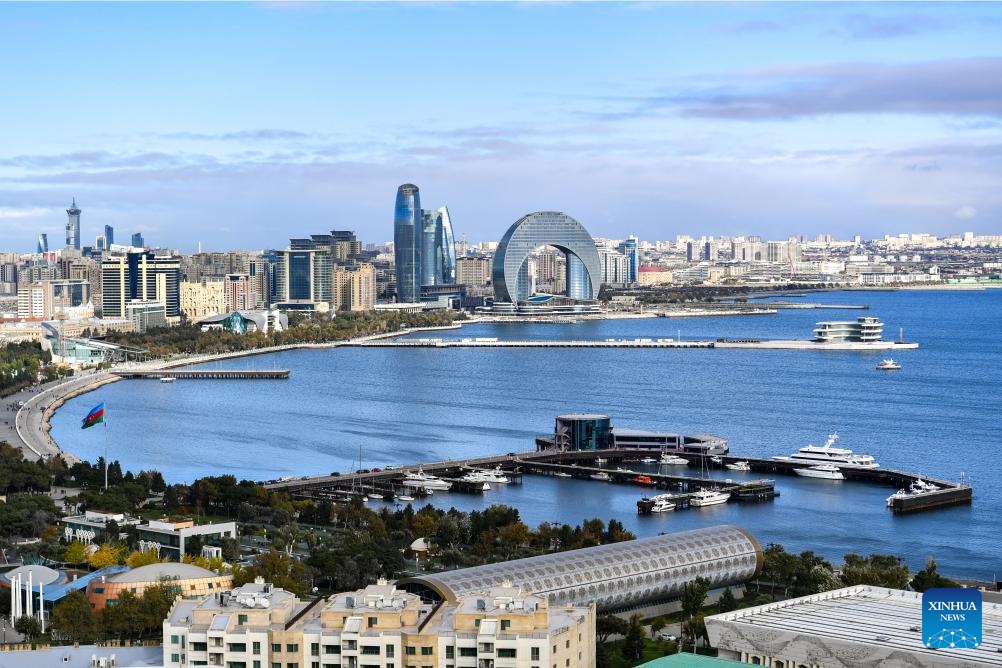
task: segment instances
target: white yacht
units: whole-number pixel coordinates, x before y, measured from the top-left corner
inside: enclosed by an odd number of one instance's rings
[[[726,503],[730,497],[730,493],[704,489],[693,494],[689,501],[689,506],[700,507]]]
[[[806,445],[791,456],[775,456],[771,459],[779,461],[788,461],[796,463],[815,464],[831,464],[842,467],[869,468],[879,468],[879,465],[871,455],[865,454],[854,454],[852,450],[832,447],[838,439],[837,433],[831,433],[823,446]]]
[[[588,476],[592,479],[602,481],[611,481],[611,478],[608,473],[603,471],[593,473]]]
[[[920,478],[918,478],[909,486],[912,493],[916,494],[920,493],[938,491],[940,487],[932,483],[924,481]]]
[[[793,470],[797,475],[805,477],[826,479],[833,480],[843,480],[844,476],[838,466],[830,464],[821,464],[805,468],[800,468]]]
[[[473,471],[464,475],[459,478],[460,481],[476,485],[478,490],[489,491],[491,488],[484,471]]]
[[[645,464],[653,464],[657,462],[656,458],[650,457],[644,457],[639,460],[639,462]]]
[[[748,472],[752,470],[749,461],[738,461],[732,463],[726,464],[726,468],[730,470],[738,471],[743,472]]]
[[[403,480],[402,485],[409,487],[424,488],[428,490],[438,490],[447,491],[451,489],[452,483],[436,476],[424,473],[420,467],[417,472],[407,472]]]
[[[901,364],[896,362],[892,359],[884,359],[874,367],[878,370],[899,370],[903,367]]]
[[[651,508],[651,513],[660,513],[673,511],[676,507],[674,501],[672,501],[670,495],[659,495],[652,498],[653,504]]]
[[[888,508],[892,506],[894,501],[898,499],[902,499],[907,498],[913,494],[913,493],[908,490],[904,489],[899,489],[898,491],[891,495],[887,497],[886,501]]]
[[[164,376],[159,379],[161,383],[168,384],[173,383],[176,381],[176,377],[168,376]]]
[[[665,453],[660,456],[659,461],[659,465],[675,466],[688,465],[688,460],[682,457]]]
[[[563,471],[558,471],[554,473],[554,477],[567,478],[571,478],[572,476],[571,474]]]

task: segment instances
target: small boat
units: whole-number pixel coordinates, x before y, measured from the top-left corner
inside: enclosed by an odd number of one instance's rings
[[[611,479],[608,473],[603,471],[593,473],[588,476],[592,479],[602,481],[610,481]]]
[[[664,454],[659,459],[659,464],[662,465],[675,466],[688,465],[688,460],[678,456]]]
[[[901,364],[896,362],[892,359],[887,358],[883,360],[874,367],[878,370],[899,370],[903,367]]]
[[[573,476],[570,474],[562,471],[558,471],[554,473],[554,477],[566,478],[570,478]]]
[[[829,464],[821,464],[819,465],[803,468],[794,469],[795,473],[800,476],[805,477],[835,480],[843,480],[844,476],[839,467]]]
[[[891,495],[887,497],[886,501],[888,508],[892,506],[895,500],[907,498],[914,494],[908,490],[904,489],[899,489],[898,491]]]
[[[740,461],[726,464],[726,468],[730,470],[745,472],[751,471],[751,467],[749,461]]]
[[[627,473],[634,473],[636,472],[630,469],[626,469],[619,467],[615,468],[616,472]]]
[[[673,511],[676,507],[674,502],[665,498],[654,498],[653,501],[650,512],[655,513],[660,513]]]
[[[653,484],[653,480],[650,476],[641,474],[636,476],[633,480],[634,483],[640,485],[649,485]]]
[[[410,502],[414,501],[414,497],[409,495],[399,495],[396,497],[398,501],[409,502]]]
[[[657,462],[656,458],[650,457],[645,457],[641,459],[640,458],[640,463],[647,464],[653,464]]]
[[[721,457],[715,455],[710,457],[711,464],[712,463],[720,465],[724,463]]]
[[[727,502],[730,497],[730,493],[704,489],[693,494],[689,501],[689,506],[699,507],[722,504]]]
[[[928,492],[938,491],[940,487],[932,483],[927,482],[917,478],[910,486],[910,489],[913,494],[918,494]]]
[[[161,383],[170,384],[168,383],[173,383],[177,380],[176,379],[175,377],[166,376],[159,379]]]
[[[604,464],[608,462],[608,460],[604,458],[599,457],[594,460],[596,464]]]

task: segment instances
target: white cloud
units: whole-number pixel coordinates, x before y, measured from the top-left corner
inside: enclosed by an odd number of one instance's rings
[[[954,212],[955,217],[961,220],[971,220],[977,217],[978,213],[978,210],[972,206],[968,205],[963,205]]]
[[[6,209],[0,208],[0,219],[7,220],[29,218],[35,218],[49,215],[50,211],[48,208],[37,208],[17,209]]]

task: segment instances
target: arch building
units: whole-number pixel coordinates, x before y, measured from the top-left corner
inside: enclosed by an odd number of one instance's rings
[[[550,605],[587,605],[593,601],[599,611],[614,611],[667,601],[680,595],[685,584],[701,576],[709,580],[711,589],[742,583],[757,576],[763,568],[763,552],[757,540],[749,532],[734,526],[722,525],[712,527],[605,545],[402,579],[396,583],[398,587],[425,598],[452,601],[506,584],[548,598]]]
[[[564,213],[551,211],[542,211],[525,215],[511,226],[500,241],[493,259],[492,278],[496,301],[517,304],[529,299],[531,291],[528,268],[528,257],[539,246],[554,246],[566,254],[566,289],[568,298],[576,300],[593,300],[598,298],[601,281],[601,269],[599,257],[593,238],[579,222]]]

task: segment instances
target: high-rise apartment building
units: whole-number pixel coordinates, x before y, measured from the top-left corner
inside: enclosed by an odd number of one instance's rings
[[[491,271],[492,261],[490,257],[461,257],[457,259],[457,283],[469,286],[482,287],[488,285],[491,279]]]
[[[175,257],[158,257],[153,252],[130,252],[125,255],[108,258],[101,263],[102,277],[102,296],[103,318],[127,317],[127,303],[138,300],[163,302],[165,309],[165,316],[168,323],[175,324],[180,321],[180,260]]]
[[[348,266],[336,265],[333,272],[333,305],[336,311],[362,311],[371,310],[375,308],[377,290],[376,285],[376,274],[375,267],[367,262]]]
[[[251,287],[249,275],[244,274],[227,274],[223,283],[225,312],[231,312],[235,310],[250,310],[255,308],[251,294]]]
[[[66,212],[68,217],[65,230],[65,235],[66,247],[80,250],[81,246],[80,237],[80,216],[82,212],[75,203],[75,198],[73,198],[72,205]]]
[[[49,250],[47,235],[46,233],[41,233],[38,235],[37,246],[37,253],[42,254],[47,253]]]
[[[634,283],[638,282],[638,277],[640,262],[638,247],[638,241],[636,237],[631,236],[623,242],[620,247],[621,252],[628,258],[629,266],[627,282]]]
[[[417,303],[420,299],[421,270],[419,237],[418,232],[421,221],[421,212],[419,188],[412,184],[403,184],[398,188],[395,205],[394,228],[394,250],[396,273],[396,287],[398,301],[404,303]]]
[[[113,243],[114,245],[114,228],[109,225],[104,225],[104,236],[105,240],[106,248],[110,248]]]

